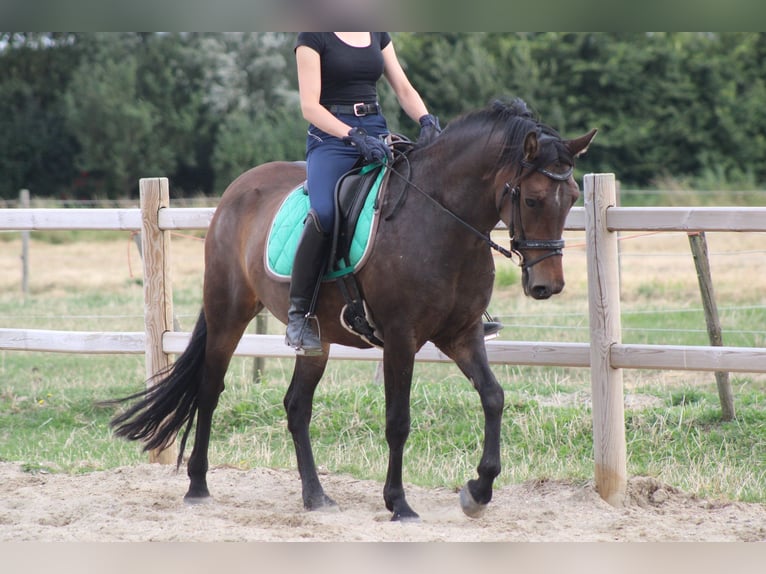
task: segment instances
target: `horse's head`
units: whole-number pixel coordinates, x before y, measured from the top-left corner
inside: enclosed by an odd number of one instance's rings
[[[509,256],[517,254],[523,271],[522,283],[525,294],[537,299],[545,299],[562,291],[564,284],[561,256],[564,245],[562,234],[568,213],[579,196],[579,189],[573,177],[575,158],[585,152],[596,133],[595,129],[576,139],[565,140],[553,129],[537,121],[523,100],[517,98],[509,103],[496,101],[486,108],[466,114],[450,123],[435,141],[422,149],[432,162],[431,168],[419,172],[432,188],[457,190],[460,200],[465,199],[464,189],[469,186],[490,191],[472,206],[462,208],[464,214],[474,209],[474,219],[491,230],[500,218],[508,227],[511,239],[511,252],[500,248],[475,228],[440,204],[442,208],[466,226],[481,235],[490,245]],[[444,158],[449,158],[450,171],[444,169]],[[412,185],[431,199],[420,187]],[[442,181],[441,185],[433,184],[434,180]]]
[[[575,158],[585,152],[596,133],[595,129],[580,137],[572,140],[564,140],[552,129],[538,124],[524,135],[521,159],[515,162],[514,172],[501,191],[498,202],[501,220],[508,226],[511,239],[511,250],[521,256],[522,284],[525,293],[536,299],[546,299],[562,290],[564,286],[564,279],[561,258],[564,242],[561,238],[567,215],[579,196],[578,186],[573,176]]]

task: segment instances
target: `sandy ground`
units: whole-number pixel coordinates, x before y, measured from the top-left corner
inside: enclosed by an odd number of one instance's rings
[[[206,503],[191,505],[182,501],[188,483],[184,471],[176,474],[171,467],[147,464],[81,475],[25,473],[17,463],[0,463],[0,483],[4,486],[0,504],[0,541],[75,541],[88,542],[203,541],[207,542],[298,541],[478,542],[597,541],[766,541],[766,505],[705,501],[646,478],[632,478],[629,483],[629,503],[623,508],[613,508],[601,500],[593,487],[557,482],[533,482],[498,489],[488,510],[481,519],[469,519],[462,514],[455,491],[408,487],[408,500],[421,516],[420,523],[391,523],[382,501],[382,484],[327,473],[321,477],[327,493],[339,502],[339,510],[332,512],[307,512],[302,509],[298,474],[290,470],[213,468],[208,476],[213,497]]]
[[[208,475],[213,498],[203,505],[184,505],[182,498],[188,483],[184,472],[175,475],[171,468],[148,464],[76,476],[25,473],[17,463],[0,463],[0,542],[23,541],[115,541],[333,541],[478,541],[534,542],[541,541],[757,541],[766,542],[766,505],[702,500],[646,478],[631,478],[628,506],[616,510],[601,500],[592,487],[559,482],[532,482],[498,489],[487,513],[480,520],[467,519],[460,510],[456,493],[445,489],[408,488],[408,500],[423,520],[416,524],[391,524],[382,499],[382,484],[336,475],[322,476],[326,491],[341,504],[338,512],[308,513],[302,509],[297,472],[284,470],[215,468]],[[71,253],[71,246],[33,247],[32,288],[48,292],[61,283],[74,285],[84,278],[106,289],[125,283],[131,261],[131,277],[140,275],[140,265],[128,238],[111,246],[109,257],[85,244],[84,251]],[[722,304],[735,305],[742,298],[752,301],[752,291],[763,293],[765,274],[755,275],[741,282],[743,257],[751,269],[762,267],[764,234],[708,234],[717,294]],[[696,306],[699,296],[686,236],[676,233],[667,239],[660,235],[624,242],[625,267],[622,278],[626,285],[648,281],[649,270],[669,276],[683,268],[684,281],[675,281],[673,290],[685,289]],[[200,281],[201,241],[174,239],[174,280],[179,285],[189,278]],[[570,293],[585,293],[584,254],[573,239],[565,259]],[[0,247],[0,268],[18,269],[18,241]],[[16,272],[0,275],[0,289],[18,289],[19,276]],[[82,259],[98,255],[98,271],[83,273]],[[665,250],[675,253],[677,257],[644,256]],[[72,273],[62,281],[62,269]],[[626,572],[624,561],[619,571]]]

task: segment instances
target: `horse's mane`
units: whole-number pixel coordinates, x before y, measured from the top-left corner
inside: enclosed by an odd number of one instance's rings
[[[523,158],[524,151],[523,146],[527,134],[533,131],[537,133],[540,144],[540,152],[535,161],[535,167],[541,167],[559,160],[572,164],[573,159],[556,130],[538,121],[534,114],[528,107],[525,101],[520,98],[515,98],[510,101],[494,100],[487,107],[467,113],[450,122],[443,134],[458,137],[465,137],[467,141],[478,141],[482,138],[490,141],[499,131],[503,139],[501,150],[497,159],[499,165],[518,164]]]

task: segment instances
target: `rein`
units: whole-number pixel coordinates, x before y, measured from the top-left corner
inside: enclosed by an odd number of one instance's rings
[[[523,168],[532,169],[541,173],[552,179],[559,181],[567,181],[573,172],[573,167],[562,174],[558,174],[542,168],[538,168],[526,161],[521,161],[515,180],[515,184],[511,185],[510,181],[505,183],[503,194],[511,193],[512,211],[509,229],[511,241],[511,250],[506,249],[492,240],[489,235],[482,232],[443,205],[391,165],[385,164],[385,168],[389,170],[403,180],[406,184],[401,196],[397,201],[392,212],[385,220],[391,219],[404,203],[407,188],[411,186],[427,199],[435,206],[471,232],[483,241],[491,248],[512,260],[515,254],[520,260],[519,265],[522,269],[527,270],[538,263],[552,256],[562,256],[565,243],[563,239],[553,240],[529,240],[525,238],[521,217],[520,200]],[[548,250],[549,252],[527,263],[521,249]],[[516,237],[516,226],[514,222],[518,213],[518,221],[519,237]],[[410,168],[409,159],[406,154],[401,154]]]

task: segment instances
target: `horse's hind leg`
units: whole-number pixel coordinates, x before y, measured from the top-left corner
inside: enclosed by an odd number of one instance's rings
[[[206,476],[208,469],[208,453],[213,414],[220,396],[224,389],[224,377],[235,349],[251,318],[261,309],[262,305],[247,302],[240,304],[224,313],[219,309],[207,314],[208,322],[208,334],[206,343],[204,372],[201,380],[197,398],[197,419],[194,446],[187,465],[187,471],[190,483],[185,499],[190,502],[208,497],[209,493],[206,481]]]
[[[323,355],[297,357],[291,382],[284,398],[284,406],[287,414],[288,428],[292,435],[296,453],[298,468],[302,485],[302,494],[304,506],[307,510],[315,510],[325,507],[333,507],[337,504],[324,493],[318,477],[309,434],[309,428],[312,412],[314,392],[324,372],[328,358],[328,350],[325,346]]]
[[[454,344],[444,348],[440,347],[443,352],[452,358],[478,391],[485,416],[484,441],[482,456],[478,468],[478,479],[468,481],[460,493],[460,503],[465,514],[471,517],[478,517],[482,515],[492,497],[494,480],[500,472],[500,438],[502,414],[504,403],[504,392],[490,369],[482,335],[476,335],[459,345]]]

